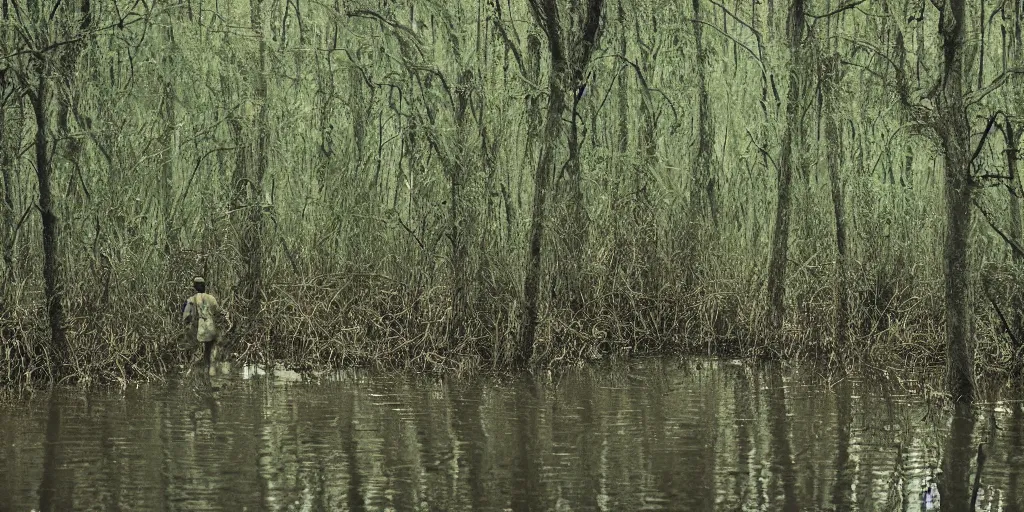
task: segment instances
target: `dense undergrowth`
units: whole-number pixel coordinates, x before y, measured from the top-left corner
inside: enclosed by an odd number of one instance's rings
[[[662,277],[642,286],[644,278],[629,272],[638,265],[620,260],[613,270],[611,251],[591,253],[576,310],[558,295],[565,293],[558,279],[553,279],[542,312],[531,368],[556,368],[615,358],[668,354],[816,362],[836,371],[870,368],[900,372],[941,371],[945,356],[941,277],[919,265],[895,271],[860,267],[848,290],[853,308],[846,345],[836,343],[834,270],[826,264],[807,277],[792,279],[784,331],[773,337],[767,327],[762,277],[740,271],[729,258],[709,258],[683,268],[664,258],[655,263]],[[520,318],[520,273],[506,271],[515,261],[493,261],[480,272],[460,330],[453,323],[450,288],[444,284],[443,266],[428,275],[422,267],[388,265],[385,258],[360,266],[353,264],[333,272],[296,276],[291,265],[280,265],[268,281],[259,315],[247,317],[237,310],[232,289],[213,282],[211,290],[229,310],[235,327],[224,335],[219,357],[244,363],[274,363],[297,369],[364,367],[448,373],[511,371]],[[123,277],[94,273],[69,291],[67,327],[71,349],[62,380],[68,383],[126,382],[156,378],[198,362],[201,345],[189,342],[179,320],[180,303],[189,295],[187,269],[150,280],[131,273],[132,266],[125,261]],[[49,381],[53,367],[41,291],[24,287],[11,291],[1,324],[4,356],[0,376],[7,385]],[[1020,285],[1007,266],[985,265],[978,286],[976,365],[981,377],[1007,376],[1019,371],[1020,355],[1008,330],[1010,310],[997,312],[990,304],[1009,304]],[[226,266],[208,270],[215,275],[230,268]]]
[[[0,383],[49,381],[55,368],[64,382],[125,382],[170,373],[197,361],[199,345],[185,340],[179,314],[193,276],[202,274],[237,326],[224,336],[222,356],[244,362],[274,362],[298,368],[370,366],[439,372],[505,371],[515,368],[528,277],[540,275],[538,328],[529,367],[556,367],[615,357],[671,353],[820,362],[832,368],[935,369],[946,363],[944,248],[947,244],[946,142],[907,116],[938,115],[935,98],[918,96],[943,81],[939,17],[866,4],[814,19],[825,26],[791,45],[770,1],[719,10],[705,3],[625,1],[589,21],[603,20],[597,52],[572,81],[556,75],[547,27],[525,3],[437,2],[315,2],[300,11],[298,2],[220,2],[193,10],[193,3],[81,2],[3,17],[0,43],[11,72],[0,77],[0,251]],[[992,14],[976,51],[979,91],[963,93],[975,134],[969,141],[975,219],[969,227],[969,303],[977,371],[989,375],[1016,375],[1021,364],[1023,280],[1005,240],[1021,240],[1020,180],[1016,173],[1021,83],[1005,71],[1019,67],[1021,41],[984,45],[985,33],[1020,33],[1020,19]],[[67,346],[51,347],[42,267],[63,297]],[[785,273],[782,326],[770,329],[767,284],[772,259]],[[575,47],[584,26],[575,7],[563,6],[566,42]],[[533,226],[545,226],[539,267],[531,257]],[[779,210],[789,219],[783,245],[772,239]],[[849,322],[837,327],[839,296],[849,299]],[[781,195],[782,167],[793,176]],[[753,30],[727,30],[734,20]]]

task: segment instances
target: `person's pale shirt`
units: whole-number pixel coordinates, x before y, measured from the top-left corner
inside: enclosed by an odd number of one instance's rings
[[[204,342],[215,341],[218,337],[216,318],[220,313],[220,309],[215,297],[207,293],[197,293],[187,299],[182,316],[183,321],[189,323],[191,327],[195,329],[197,342]]]

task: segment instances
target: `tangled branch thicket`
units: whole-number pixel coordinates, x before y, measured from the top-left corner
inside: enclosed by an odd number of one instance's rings
[[[11,383],[54,375],[80,382],[145,379],[194,361],[199,345],[185,340],[179,313],[193,275],[203,275],[234,320],[223,346],[237,360],[303,366],[376,365],[438,371],[511,368],[522,361],[524,306],[536,302],[536,328],[526,354],[530,365],[565,365],[607,357],[676,352],[740,357],[809,358],[834,364],[929,368],[944,363],[946,341],[944,140],[921,121],[936,113],[936,84],[944,65],[938,12],[922,2],[871,2],[840,10],[823,0],[793,0],[789,13],[768,3],[641,0],[554,2],[294,2],[274,0],[144,3],[121,1],[4,4],[0,48],[0,147],[3,272],[0,309],[0,380]],[[969,297],[978,368],[997,373],[1019,370],[1023,282],[1008,242],[1021,243],[1020,185],[1016,170],[1023,98],[1020,18],[1007,3],[982,17],[973,3],[967,7],[963,78],[968,121],[974,212],[969,241]],[[42,245],[41,181],[49,179],[57,236],[53,247]],[[536,298],[524,293],[536,227],[541,227]],[[782,303],[776,308],[767,289],[771,258],[782,258]],[[53,336],[51,301],[60,300],[65,343]],[[55,254],[56,289],[44,287],[44,254]],[[790,219],[781,253],[775,222],[782,209]],[[547,123],[553,105],[563,112]]]

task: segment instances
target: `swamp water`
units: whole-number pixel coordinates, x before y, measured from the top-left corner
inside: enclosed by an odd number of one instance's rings
[[[232,371],[206,379],[195,374],[121,390],[62,390],[0,404],[0,511],[59,510],[614,510],[922,510],[921,492],[939,469],[949,435],[961,436],[961,480],[972,479],[975,447],[982,441],[991,447],[983,473],[978,510],[1021,511],[1024,419],[1019,401],[978,402],[972,415],[955,421],[953,411],[929,405],[923,395],[907,392],[900,384],[853,378],[829,383],[807,371],[703,361],[647,360],[610,367],[581,369],[556,377],[446,379],[347,372],[308,378],[290,372]]]

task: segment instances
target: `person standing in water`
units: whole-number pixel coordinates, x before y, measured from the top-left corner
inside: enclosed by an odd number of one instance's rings
[[[223,322],[226,315],[213,295],[206,293],[205,281],[201,276],[193,279],[193,286],[196,293],[188,298],[183,308],[182,321],[190,327],[190,335],[194,335],[196,340],[204,344],[204,359],[208,373],[211,366],[212,353],[216,344],[220,338],[219,323]]]

